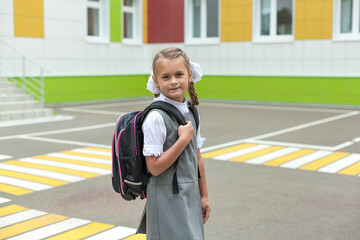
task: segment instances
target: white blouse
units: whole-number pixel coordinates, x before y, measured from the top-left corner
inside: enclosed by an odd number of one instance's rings
[[[163,118],[160,113],[156,111],[151,111],[148,115],[142,126],[142,130],[144,134],[144,143],[143,152],[144,156],[154,156],[159,157],[163,152],[163,146],[165,142],[166,138],[166,129],[165,124]],[[180,102],[174,101],[168,98],[161,93],[159,97],[153,99],[153,101],[164,101],[169,103],[173,105],[185,116],[189,111],[188,104],[188,100],[185,100],[185,102]],[[206,138],[202,138],[200,134],[200,122],[197,133],[197,147],[200,148],[203,144]]]

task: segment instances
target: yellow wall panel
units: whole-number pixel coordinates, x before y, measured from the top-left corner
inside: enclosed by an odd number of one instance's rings
[[[327,20],[329,21],[323,21],[323,37],[321,38],[326,39],[331,39],[332,37],[332,20]]]
[[[332,39],[332,30],[333,0],[299,0],[295,2],[295,36],[294,36],[296,40],[309,39]]]
[[[29,16],[34,17],[43,17],[43,0],[29,0],[30,4],[29,9]]]
[[[27,17],[19,16],[15,16],[14,19],[14,24],[15,28],[14,35],[17,37],[27,37],[29,34],[28,18]]]
[[[326,19],[332,21],[333,17],[333,1],[331,0],[323,0],[324,2],[323,6],[322,4],[323,12],[323,19]]]
[[[312,0],[311,2],[307,1],[305,2],[304,7],[306,8],[305,11],[305,20],[318,20],[322,18],[322,0]]]
[[[19,16],[28,16],[29,8],[28,0],[14,0],[13,5],[14,3],[14,15]]]
[[[221,41],[225,42],[228,41],[251,41],[252,37],[252,0],[241,0],[243,1],[235,0],[228,0],[226,1],[221,1]]]
[[[306,21],[305,24],[304,39],[322,39],[323,34],[322,33],[322,25],[323,27],[322,21]],[[308,29],[311,29],[311,31],[308,31]]]
[[[14,6],[14,35],[17,37],[27,37],[44,38],[44,21],[43,16],[44,18],[43,0],[13,0]]]
[[[44,30],[43,19],[41,18],[29,18],[29,29],[31,37],[39,38],[43,38],[44,36]]]
[[[250,23],[245,24],[243,25],[244,29],[244,33],[243,40],[246,41],[252,41],[252,24]]]

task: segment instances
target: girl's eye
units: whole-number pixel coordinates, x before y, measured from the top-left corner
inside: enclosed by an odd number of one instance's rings
[[[178,78],[179,77],[183,76],[183,73],[177,73]]]

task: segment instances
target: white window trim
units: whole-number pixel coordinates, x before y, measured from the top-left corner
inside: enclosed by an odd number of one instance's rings
[[[133,14],[133,38],[129,39],[124,37],[124,28],[123,24],[121,27],[122,31],[122,42],[125,44],[134,45],[138,45],[142,44],[142,37],[143,39],[142,32],[142,26],[143,20],[142,15],[142,0],[133,0],[133,6],[131,7],[122,5],[122,14],[121,12],[122,25],[124,22],[124,12]]]
[[[290,35],[278,35],[276,34],[277,24],[277,20],[276,16],[277,10],[276,0],[270,0],[271,2],[270,9],[271,7],[270,22],[270,35],[266,36],[263,36],[260,34],[261,30],[261,11],[260,6],[261,8],[260,0],[253,0],[253,42],[258,43],[276,43],[289,42],[293,42],[294,40],[295,11],[294,0],[292,0],[292,34]]]
[[[338,41],[347,41],[360,40],[359,20],[360,16],[360,0],[354,0],[353,2],[352,15],[352,32],[350,33],[340,33],[341,17],[341,0],[334,0],[333,5],[334,3],[333,14],[334,18],[333,19],[333,40]]]
[[[88,7],[95,8],[99,9],[99,36],[91,36],[87,35],[87,30],[86,31],[86,39],[88,42],[95,43],[109,43],[110,39],[109,38],[109,0],[101,0],[98,2],[86,1],[86,29],[89,29],[88,28],[87,15],[87,11]]]
[[[216,44],[220,43],[220,35],[221,31],[220,26],[221,13],[220,9],[221,5],[221,0],[218,0],[218,37],[206,37],[206,31],[207,27],[206,22],[207,24],[206,17],[206,0],[201,0],[202,2],[201,15],[201,37],[199,38],[194,38],[192,37],[193,27],[193,15],[192,0],[186,0],[184,9],[186,10],[184,11],[185,17],[184,15],[185,23],[184,32],[185,40],[185,44],[192,44],[196,45],[209,44]]]

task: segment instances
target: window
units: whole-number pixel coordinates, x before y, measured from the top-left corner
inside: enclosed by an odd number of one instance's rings
[[[282,41],[293,41],[293,0],[254,0],[254,41],[269,41],[273,42]]]
[[[186,3],[185,18],[186,32],[185,34],[187,43],[219,43],[219,0],[187,0]]]
[[[335,0],[334,6],[334,17],[335,15],[334,22],[334,39],[343,40],[360,40],[360,0]]]
[[[123,0],[122,13],[122,20],[123,42],[126,43],[132,43],[139,44],[141,43],[142,35],[142,24],[141,4],[142,0]]]
[[[108,18],[109,18],[108,7],[108,0],[87,0],[87,39],[90,41],[103,42],[107,42],[108,40],[109,31],[108,27],[109,23]]]

